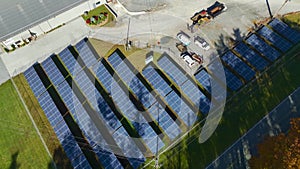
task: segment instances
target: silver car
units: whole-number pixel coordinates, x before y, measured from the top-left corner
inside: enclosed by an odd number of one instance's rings
[[[200,47],[205,50],[209,50],[210,48],[210,46],[206,40],[198,36],[194,38],[194,43]]]

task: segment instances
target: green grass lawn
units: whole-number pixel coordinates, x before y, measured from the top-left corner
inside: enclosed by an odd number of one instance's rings
[[[51,164],[51,159],[48,155],[39,137],[34,128],[32,123],[25,110],[11,82],[12,81],[8,81],[0,86],[0,127],[0,168],[13,168],[11,169],[19,168],[30,169],[28,168],[44,169],[48,168],[49,164]]]
[[[199,169],[205,168],[209,164],[232,144],[270,111],[292,92],[300,86],[300,44],[298,44],[279,60],[270,67],[260,78],[244,87],[239,93],[227,102],[223,116],[223,117],[218,127],[212,136],[204,144],[198,144],[199,128],[197,128],[190,133],[183,141],[174,148],[161,156],[161,163],[163,164],[163,168],[174,169],[180,168]]]

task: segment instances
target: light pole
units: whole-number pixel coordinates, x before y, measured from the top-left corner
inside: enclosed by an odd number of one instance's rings
[[[268,0],[266,0],[266,2],[268,9],[268,10],[271,20],[273,17],[270,6]]]
[[[286,5],[288,1],[292,1],[290,0],[285,0],[281,7],[277,10],[274,16],[277,16],[280,10]]]

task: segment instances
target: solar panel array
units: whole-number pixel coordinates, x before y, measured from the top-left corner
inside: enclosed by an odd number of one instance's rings
[[[269,63],[264,59],[257,53],[245,44],[246,43],[241,42],[235,47],[234,48],[235,52],[236,51],[252,65],[258,70],[261,71],[265,69],[268,65]]]
[[[80,148],[75,140],[75,139],[64,120],[52,99],[48,93],[49,92],[43,92],[43,95],[41,91],[46,91],[46,89],[32,66],[29,69],[24,72],[24,75],[38,100],[38,101],[45,113],[57,136],[66,154],[70,160],[73,167],[76,168],[91,168],[91,167],[88,162]]]
[[[246,40],[246,42],[252,46],[258,51],[265,56],[271,61],[275,61],[280,55],[280,53],[275,49],[269,45],[256,35],[255,34],[251,34]]]
[[[174,117],[186,126],[192,126],[198,119],[196,107],[204,114],[209,111],[211,102],[205,94],[212,94],[212,89],[223,90],[225,85],[234,92],[242,87],[243,83],[242,78],[247,82],[254,78],[255,72],[252,67],[257,71],[265,70],[269,63],[275,61],[281,54],[277,49],[284,52],[291,48],[292,44],[300,42],[300,34],[277,19],[273,19],[269,24],[272,29],[264,26],[256,34],[252,34],[242,42],[232,49],[236,52],[227,51],[221,58],[228,67],[225,67],[215,60],[208,65],[207,70],[203,68],[194,77],[204,89],[204,95],[195,81],[184,72],[168,55],[163,55],[158,61],[159,68],[153,63],[148,64],[142,71],[142,76],[134,75],[137,71],[118,51],[113,53],[108,59],[100,59],[90,45],[87,39],[82,40],[73,47],[69,47],[60,52],[58,56],[52,56],[41,63],[42,69],[46,74],[54,88],[50,88],[58,94],[63,103],[52,99],[53,95],[49,93],[42,81],[47,79],[40,79],[39,75],[33,66],[23,72],[34,94],[45,113],[71,163],[74,168],[91,168],[90,157],[85,156],[86,151],[83,146],[79,146],[78,139],[73,136],[74,130],[68,127],[60,108],[55,105],[63,104],[72,115],[83,135],[84,139],[98,157],[99,161],[104,168],[127,168],[127,164],[136,169],[147,159],[141,149],[148,150],[153,154],[167,145],[166,141],[157,135],[158,131],[146,119],[153,119],[165,135],[172,140],[176,138],[183,132],[180,128],[178,123],[174,121]],[[140,138],[142,144],[138,144],[129,134],[133,129]],[[227,84],[221,82],[223,68]],[[137,104],[141,104],[146,114],[142,114]],[[137,97],[128,99],[128,91]],[[131,126],[125,126],[122,115]],[[115,154],[114,149],[120,150],[120,154]],[[162,105],[167,104],[167,109]],[[125,157],[121,159],[120,155]],[[134,101],[136,98],[138,103]]]
[[[159,103],[158,102],[137,76],[133,73],[133,70],[129,68],[128,64],[130,64],[127,59],[123,61],[121,57],[118,53],[113,53],[108,59],[112,65],[118,65],[115,67],[113,67],[118,74],[125,83],[133,92],[139,99],[143,105],[152,116],[155,117],[156,122],[158,123],[169,137],[172,140],[176,137],[181,133],[181,131],[179,127],[172,119],[166,111],[162,108],[163,106]],[[159,112],[159,117],[158,115]]]
[[[164,99],[167,103],[172,109],[174,111],[175,111],[187,126],[191,126],[197,119],[197,117],[194,111],[187,104],[168,84],[165,80],[157,71],[152,65],[148,65],[142,72],[144,76],[150,83],[154,88]]]
[[[221,58],[224,62],[236,71],[240,75],[246,80],[249,81],[255,76],[255,72],[244,62],[230,51],[229,51],[225,53]]]
[[[294,43],[296,43],[300,42],[300,33],[297,31],[289,27],[288,25],[281,21],[277,19],[273,19],[268,25],[274,30],[278,32],[278,33],[282,35],[289,40]]]
[[[99,62],[93,69],[97,77],[102,84],[106,84],[105,89],[109,92],[115,103],[126,117],[131,121],[134,127],[145,142],[148,147],[151,151],[152,153],[156,153],[156,137],[157,135],[148,123],[146,119],[141,115],[140,111],[139,111],[128,97],[128,96],[125,92],[115,80],[113,77],[106,68],[102,68],[104,67],[103,63]],[[159,139],[159,143],[158,145],[159,149],[163,147],[165,145],[164,144],[161,139]],[[106,83],[106,79],[110,79],[111,83],[110,84]],[[102,73],[105,72],[104,74]]]
[[[197,73],[195,75],[196,80],[213,96],[217,101],[221,102],[224,98],[225,99],[223,95],[225,94],[223,94],[226,89],[225,90],[224,85],[221,84],[216,81],[205,69],[202,69]],[[214,93],[211,92],[212,88],[214,91]]]
[[[292,44],[288,41],[283,38],[279,35],[271,30],[265,26],[263,26],[259,31],[258,29],[258,34],[260,35],[269,41],[280,50],[283,52],[285,52],[289,49],[291,48]]]
[[[121,166],[116,157],[111,152],[108,145],[99,132],[89,116],[83,106],[80,102],[75,94],[74,94],[72,89],[66,81],[62,81],[62,83],[55,85],[58,91],[64,102],[70,111],[84,133],[92,147],[95,152],[100,152],[101,156],[99,158],[104,166],[108,168],[120,168]],[[47,58],[42,64],[43,68],[50,79],[52,81],[56,79],[64,79],[63,75],[60,72],[51,58]],[[118,127],[121,125],[114,124],[114,126]],[[98,145],[104,146],[102,147],[96,145]],[[114,122],[117,123],[117,121]]]
[[[219,69],[223,67],[223,69],[225,76],[226,83],[227,87],[231,89],[232,91],[236,91],[241,88],[243,84],[241,80],[229,70],[228,69],[228,68],[222,66],[220,61],[214,60],[208,66],[208,70],[213,73],[212,74],[215,78],[219,79],[223,79],[222,74],[223,76],[223,73],[221,69]]]
[[[217,68],[223,67],[224,69],[226,84],[231,90],[235,91],[239,89],[244,83],[240,80],[237,74],[241,77],[247,81],[249,81],[254,77],[255,73],[253,69],[247,65],[249,64],[257,69],[255,71],[262,71],[272,62],[279,58],[281,54],[277,49],[283,52],[285,52],[293,46],[290,42],[296,43],[300,41],[300,33],[286,25],[286,24],[277,19],[273,19],[268,26],[272,28],[272,30],[266,26],[262,26],[257,32],[257,34],[254,33],[249,36],[243,41],[237,44],[232,50],[235,51],[236,55],[231,51],[227,51],[221,58],[230,68],[224,67],[221,63],[216,60],[212,61],[207,67],[209,71],[213,77],[209,77],[204,68],[195,74],[196,79],[200,82],[205,89],[209,91],[211,88],[209,81],[213,78],[222,79],[222,71]],[[275,48],[268,44],[271,43]],[[244,62],[243,57],[248,63]],[[273,30],[277,32],[271,31]]]
[[[170,58],[166,55],[163,55],[157,62],[160,68],[167,74],[169,78],[173,80],[174,83],[176,83],[183,93],[191,100],[194,105],[198,107],[201,111],[201,112],[205,114],[209,112],[210,104],[210,100],[200,91],[195,83],[188,77],[187,73],[181,70],[178,65],[174,65],[177,63],[172,62]]]

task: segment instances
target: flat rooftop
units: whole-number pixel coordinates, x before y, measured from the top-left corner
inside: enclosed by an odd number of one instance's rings
[[[88,0],[62,0],[64,1],[58,0],[21,0],[23,1],[15,0],[5,0],[1,1],[0,10],[0,41],[6,40],[16,34],[26,30],[37,24],[47,20],[59,14],[80,4]]]

